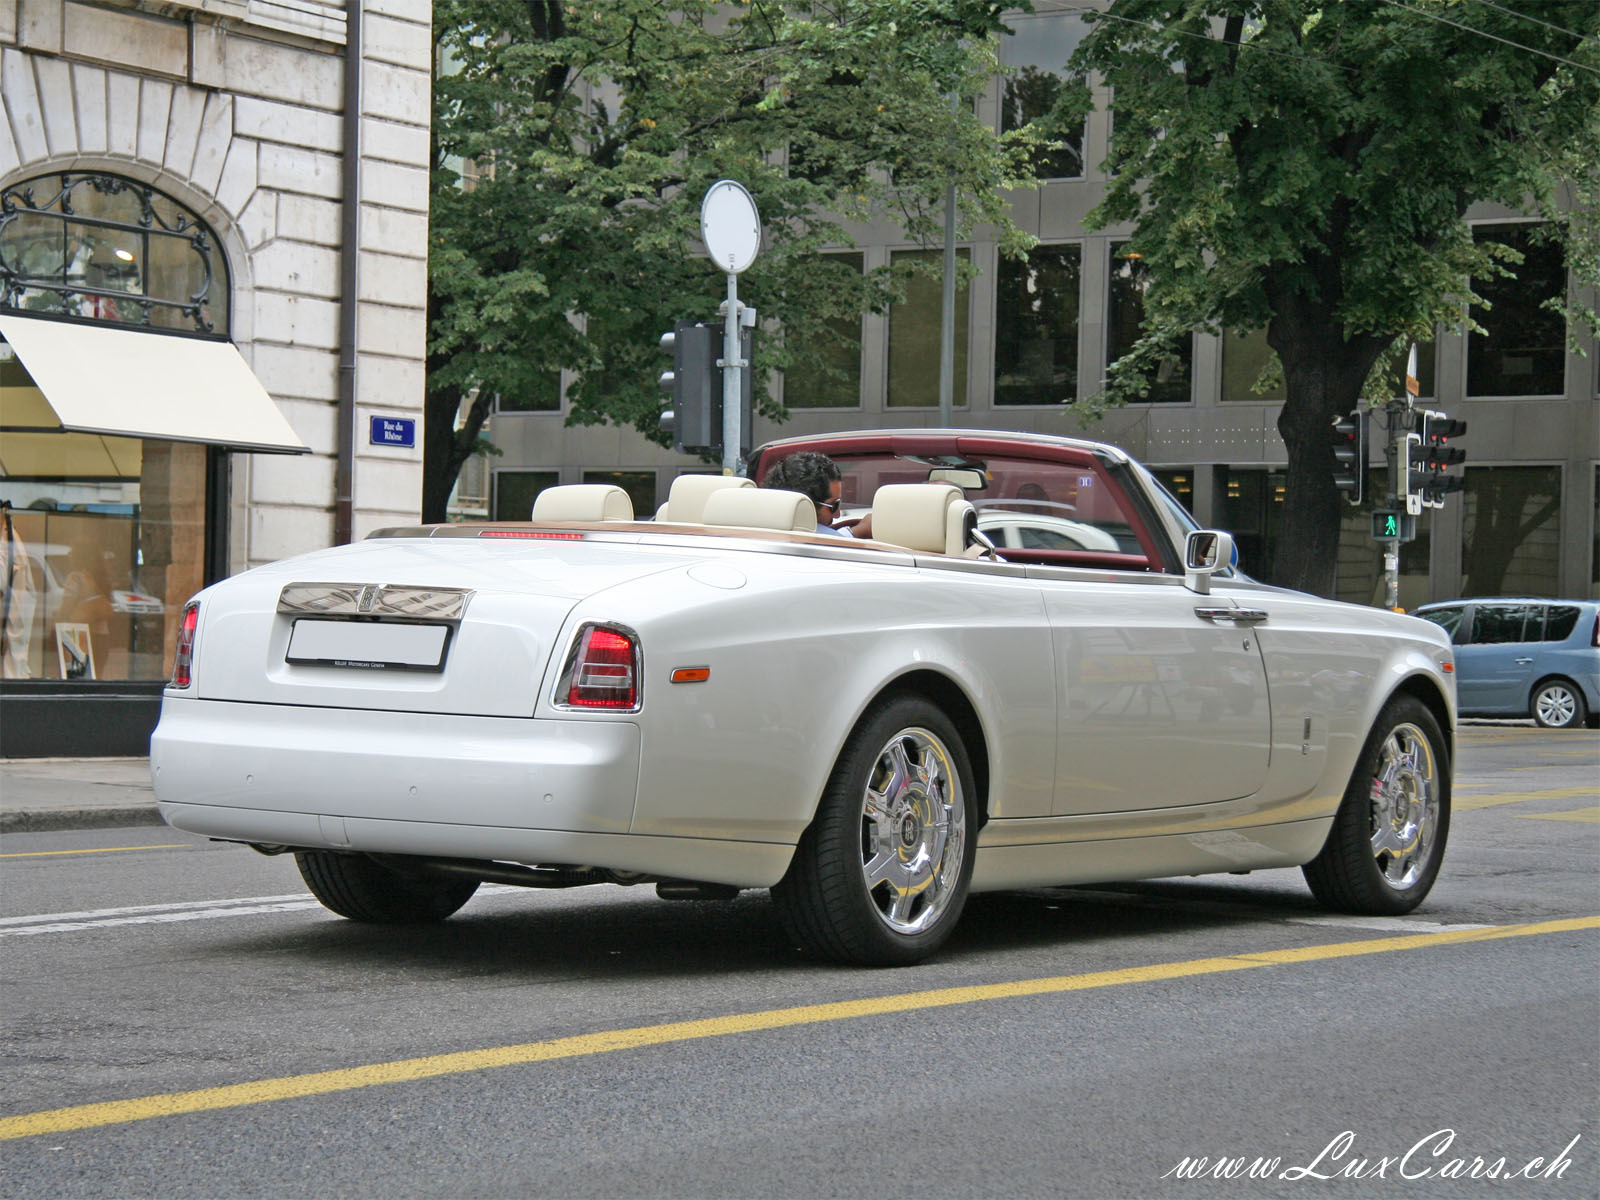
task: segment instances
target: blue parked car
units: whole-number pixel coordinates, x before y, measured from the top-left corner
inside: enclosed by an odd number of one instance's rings
[[[1460,716],[1531,717],[1541,726],[1555,728],[1580,726],[1600,727],[1600,601],[1496,598],[1440,602],[1419,607],[1413,614],[1438,624],[1449,633],[1456,649],[1455,668]]]

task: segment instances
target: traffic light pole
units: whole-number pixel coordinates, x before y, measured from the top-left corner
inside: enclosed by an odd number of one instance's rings
[[[1402,476],[1409,466],[1407,436],[1409,432],[1411,409],[1408,399],[1391,399],[1385,406],[1387,434],[1385,450],[1388,468],[1388,509],[1404,513],[1405,485]],[[1391,610],[1398,609],[1400,525],[1397,521],[1394,536],[1382,538],[1385,585],[1384,606]]]

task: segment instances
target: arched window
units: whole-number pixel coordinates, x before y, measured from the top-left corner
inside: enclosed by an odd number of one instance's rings
[[[0,308],[226,337],[229,323],[227,270],[212,233],[196,214],[148,185],[106,173],[65,172],[26,180],[0,192]]]

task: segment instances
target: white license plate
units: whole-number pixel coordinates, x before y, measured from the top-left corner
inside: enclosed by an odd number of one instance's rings
[[[439,671],[443,669],[450,628],[444,625],[301,619],[294,623],[286,656],[288,662],[360,669],[398,669]]]

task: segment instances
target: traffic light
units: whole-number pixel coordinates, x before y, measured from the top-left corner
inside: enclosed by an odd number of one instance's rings
[[[660,375],[659,388],[670,396],[671,408],[664,408],[660,418],[660,429],[672,433],[674,449],[683,454],[718,454],[722,453],[724,377],[720,363],[725,336],[722,327],[682,321],[660,339],[661,348],[673,353],[674,367]],[[753,371],[748,367],[741,372],[741,458],[751,449],[752,419]],[[753,348],[753,329],[747,326],[740,329],[740,357],[749,364]]]
[[[1368,415],[1365,410],[1358,409],[1337,418],[1332,424],[1331,435],[1335,463],[1333,476],[1336,487],[1351,504],[1359,504],[1362,500],[1366,470]]]
[[[681,321],[660,338],[660,347],[673,355],[673,368],[660,375],[659,386],[670,398],[670,406],[660,416],[660,429],[672,433],[674,449],[681,453],[700,454],[710,452],[721,443],[722,370],[716,365],[722,337],[720,329],[688,321]]]
[[[1418,495],[1423,507],[1442,508],[1445,494],[1464,489],[1464,479],[1460,476],[1446,474],[1447,470],[1464,462],[1467,453],[1461,447],[1449,445],[1450,440],[1464,435],[1468,426],[1465,421],[1451,418],[1441,412],[1426,410],[1420,413],[1421,433],[1408,449],[1410,473],[1408,490]]]
[[[1375,540],[1386,541],[1414,541],[1416,528],[1416,516],[1393,509],[1374,510],[1371,515],[1371,535]]]

